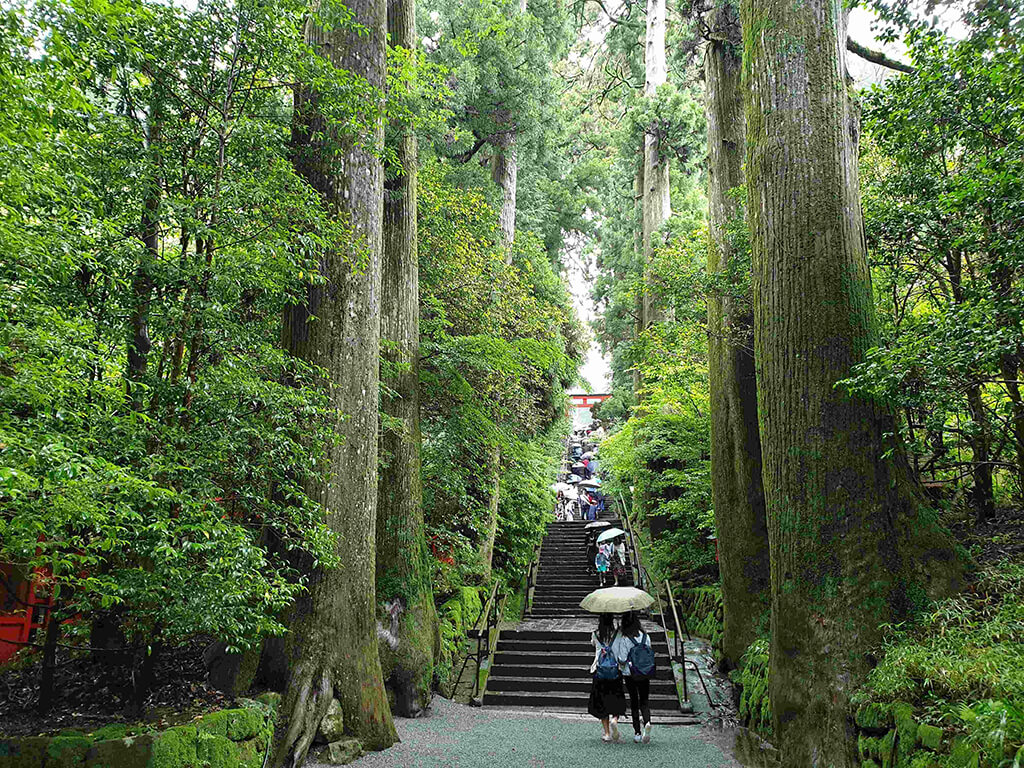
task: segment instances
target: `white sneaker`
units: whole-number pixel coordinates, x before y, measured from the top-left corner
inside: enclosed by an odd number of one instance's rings
[[[634,735],[634,739],[633,739],[635,743],[641,743],[642,738],[640,733],[638,733]]]
[[[606,734],[602,734],[601,739],[604,742],[609,742],[612,740],[610,735]]]
[[[610,725],[611,733],[611,737],[613,741],[618,742],[620,737],[619,730],[616,721],[611,721]]]
[[[646,722],[643,728],[642,743],[649,743],[651,736],[652,722]]]

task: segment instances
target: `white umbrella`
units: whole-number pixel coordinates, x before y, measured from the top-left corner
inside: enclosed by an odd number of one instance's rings
[[[597,528],[610,526],[612,524],[606,521],[598,521],[589,523],[584,527],[588,529],[593,528]]]
[[[579,605],[586,610],[595,613],[620,613],[647,608],[654,603],[654,598],[645,591],[632,587],[609,587],[596,590],[587,595]]]
[[[580,482],[580,486],[590,488],[597,488],[601,486],[601,482],[598,478],[593,478]]]
[[[597,540],[601,542],[613,539],[625,534],[625,531],[621,529],[612,527],[608,530],[601,533]]]
[[[563,497],[569,500],[576,500],[579,498],[579,494],[577,490],[570,487],[570,489],[563,492]]]
[[[572,489],[572,486],[567,483],[562,482],[558,482],[550,486],[551,490],[555,492],[564,492]]]
[[[595,453],[592,451],[588,451],[584,453],[583,453],[581,457],[582,458],[589,459],[594,457]]]

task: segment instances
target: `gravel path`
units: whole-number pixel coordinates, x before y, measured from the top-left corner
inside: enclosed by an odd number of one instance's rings
[[[633,744],[631,724],[623,723],[621,743],[603,743],[600,739],[600,723],[591,717],[574,719],[468,707],[436,696],[428,716],[414,720],[396,720],[401,743],[383,752],[368,755],[351,764],[360,768],[587,768],[611,763],[637,768],[735,768],[740,765],[697,726],[655,727],[650,744]]]

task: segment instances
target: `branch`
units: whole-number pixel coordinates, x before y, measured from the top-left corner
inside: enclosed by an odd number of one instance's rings
[[[492,137],[488,137],[486,138],[478,138],[472,148],[466,152],[455,156],[452,158],[463,164],[468,163],[478,151],[488,143]]]
[[[873,50],[861,45],[848,36],[846,42],[846,47],[848,51],[866,60],[881,66],[909,74],[913,74],[917,71],[915,67],[890,58],[882,52]]]

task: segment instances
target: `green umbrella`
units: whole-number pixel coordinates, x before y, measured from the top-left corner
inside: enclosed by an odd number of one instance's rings
[[[580,607],[592,613],[620,613],[647,608],[654,603],[654,598],[646,592],[635,587],[622,586],[604,588],[596,590],[587,595],[580,603]]]
[[[621,529],[613,527],[601,534],[598,538],[598,542],[603,542],[625,534],[625,531]]]

